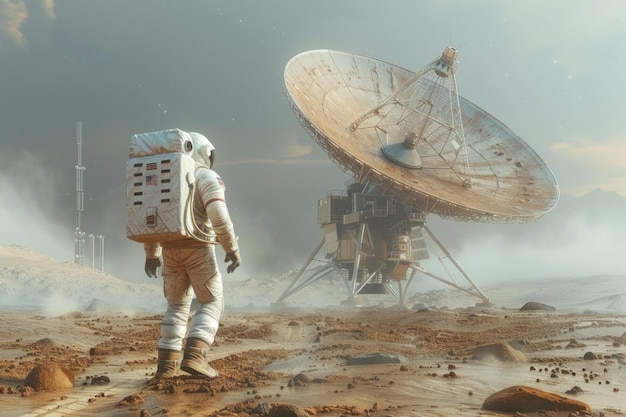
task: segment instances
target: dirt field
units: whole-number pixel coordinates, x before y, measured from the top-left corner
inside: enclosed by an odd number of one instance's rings
[[[221,374],[211,381],[182,374],[171,379],[155,380],[156,342],[159,336],[159,315],[91,314],[77,312],[51,318],[26,312],[1,312],[2,327],[0,331],[0,416],[234,416],[259,415],[288,416],[483,416],[514,415],[480,409],[486,397],[509,386],[526,385],[582,401],[591,406],[594,416],[626,416],[626,373],[624,366],[626,316],[544,311],[525,312],[498,308],[471,308],[451,310],[409,310],[393,308],[343,308],[310,311],[291,310],[225,314],[213,350],[213,365]],[[36,392],[23,388],[24,377],[38,364],[58,364],[75,373],[74,388],[55,392]],[[474,358],[476,346],[505,340],[528,359],[524,362]],[[537,412],[522,415],[566,416],[570,414]],[[583,390],[577,394],[565,394],[576,385]],[[596,359],[582,359],[587,352],[595,353]],[[357,364],[364,360],[375,363]]]

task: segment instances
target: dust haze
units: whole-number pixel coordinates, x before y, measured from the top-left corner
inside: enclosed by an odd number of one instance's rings
[[[467,273],[481,286],[548,277],[568,277],[625,274],[626,269],[620,259],[624,244],[625,226],[621,214],[626,200],[615,193],[599,191],[585,196],[564,198],[555,209],[537,223],[496,225],[490,224],[469,224],[429,217],[429,226]],[[30,248],[62,262],[74,262],[74,222],[76,213],[73,186],[58,182],[59,175],[49,169],[44,158],[25,153],[2,156],[0,191],[4,203],[0,207],[0,244],[7,245],[15,244]],[[324,234],[316,223],[315,204],[320,193],[314,190],[309,195],[311,202],[306,212],[292,214],[307,230],[307,234],[299,235],[270,226],[281,220],[273,210],[258,211],[255,217],[241,216],[235,203],[230,208],[238,233],[244,237],[241,241],[244,263],[239,272],[225,278],[232,280],[263,280],[301,267]],[[99,230],[93,231],[84,226],[83,232],[105,235],[105,271],[126,281],[150,282],[143,272],[143,245],[125,239],[123,189],[119,194],[104,200],[108,207],[100,207]],[[84,243],[84,265],[91,264],[90,241]],[[437,268],[436,255],[431,253],[431,259],[424,262],[426,268]],[[418,289],[425,289],[439,286],[427,280],[421,280]],[[291,243],[296,250],[278,252],[274,249]],[[99,268],[99,255],[96,249],[94,267]],[[228,191],[236,197],[237,190]],[[218,248],[218,258],[223,255]],[[90,218],[87,210],[84,218]]]
[[[61,214],[57,209],[61,206],[58,193],[58,177],[46,167],[43,156],[35,156],[25,152],[17,152],[1,155],[0,160],[0,193],[2,200],[0,207],[0,238],[3,244],[16,244],[28,247],[61,261],[73,261],[74,253],[72,238],[73,230],[61,221]]]
[[[604,274],[615,275],[626,273],[626,269],[620,260],[624,245],[623,228],[609,222],[595,225],[590,224],[585,216],[577,213],[562,219],[562,228],[558,232],[552,229],[538,232],[536,236],[526,236],[522,239],[511,239],[499,234],[478,236],[469,244],[464,245],[459,253],[459,261],[469,270],[474,271],[479,281],[491,284],[547,277],[595,276]]]

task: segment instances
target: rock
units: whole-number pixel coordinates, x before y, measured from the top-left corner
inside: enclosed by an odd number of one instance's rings
[[[583,357],[584,360],[593,360],[598,359],[598,356],[594,353],[589,351],[585,353]]]
[[[586,345],[577,341],[576,339],[572,338],[570,338],[569,344],[565,346],[566,349],[575,348],[585,347]]]
[[[74,373],[63,367],[55,365],[49,365],[47,366],[38,366],[31,370],[24,381],[24,385],[32,388],[36,391],[52,391],[70,388],[74,387]]]
[[[110,378],[107,376],[103,375],[101,376],[93,377],[91,380],[91,385],[106,385],[110,383]]]
[[[591,412],[591,407],[583,402],[558,395],[527,386],[513,386],[497,392],[491,395],[483,402],[482,409],[486,410],[504,412],[536,412],[540,410],[553,411],[580,411]]]
[[[267,415],[269,417],[309,417],[309,414],[294,405],[290,404],[274,404],[271,409]]]
[[[574,386],[569,390],[566,391],[566,394],[576,395],[583,392],[583,390],[582,388],[578,386]]]
[[[32,343],[30,346],[34,346],[32,347],[39,346],[56,346],[58,345],[56,342],[49,338],[44,338]]]
[[[406,362],[406,359],[398,355],[392,355],[386,354],[377,353],[373,354],[348,358],[347,365],[359,365],[380,364],[399,363]]]
[[[555,311],[556,309],[555,307],[547,305],[542,303],[536,302],[527,302],[525,305],[520,308],[520,311],[531,311],[535,310],[550,311]]]
[[[123,399],[117,405],[117,407],[136,406],[145,402],[145,399],[140,395],[135,393],[128,396]]]
[[[255,408],[249,411],[249,414],[255,415],[259,415],[264,416],[268,414],[270,410],[271,409],[269,404],[265,402],[261,403],[259,403]]]
[[[293,381],[296,382],[300,382],[305,384],[311,382],[311,378],[307,375],[302,373],[299,373],[293,377]]]
[[[488,360],[495,360],[503,362],[526,362],[527,359],[523,353],[515,349],[506,341],[482,345],[475,348],[472,359],[483,361]]]
[[[90,356],[101,356],[108,355],[112,354],[112,349],[108,347],[107,347],[95,346],[97,347],[92,347],[89,352]]]

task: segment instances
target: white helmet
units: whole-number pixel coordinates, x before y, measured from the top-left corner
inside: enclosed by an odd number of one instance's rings
[[[188,132],[192,140],[194,149],[192,156],[195,161],[199,163],[208,165],[211,169],[214,161],[214,154],[215,148],[209,140],[203,135],[199,133],[195,132]]]

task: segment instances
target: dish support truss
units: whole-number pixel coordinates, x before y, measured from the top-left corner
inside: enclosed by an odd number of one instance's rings
[[[371,294],[390,294],[401,307],[405,305],[409,287],[420,274],[434,279],[479,299],[481,304],[490,305],[489,297],[471,278],[452,255],[425,224],[426,216],[381,195],[374,194],[361,184],[353,184],[346,195],[330,194],[318,203],[318,221],[324,229],[325,234],[296,275],[275,303],[280,304],[289,297],[333,273],[340,276],[348,294],[347,304],[355,305],[357,296]],[[434,258],[438,263],[441,271],[428,270],[421,261]],[[325,259],[318,259],[324,247],[326,247]],[[359,207],[357,211],[350,211],[355,207]]]

